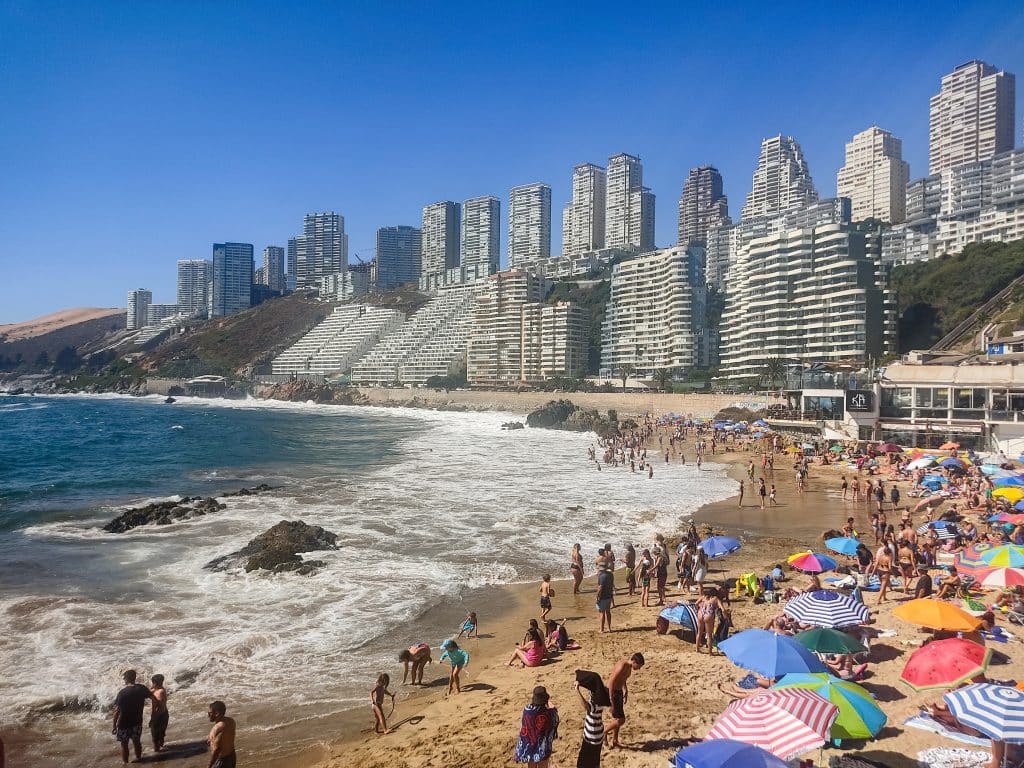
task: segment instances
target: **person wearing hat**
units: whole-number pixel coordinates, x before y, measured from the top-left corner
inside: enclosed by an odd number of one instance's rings
[[[557,731],[560,721],[557,708],[549,706],[549,695],[544,686],[538,686],[533,689],[531,701],[523,710],[520,730],[514,752],[514,763],[527,763],[532,768],[547,768],[553,749],[553,741],[557,736]]]

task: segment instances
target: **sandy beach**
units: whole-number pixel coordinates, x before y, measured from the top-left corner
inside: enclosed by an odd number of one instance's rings
[[[486,627],[482,638],[465,645],[473,655],[461,695],[444,699],[445,668],[427,667],[428,692],[409,697],[401,686],[392,735],[380,736],[365,732],[324,747],[320,768],[418,766],[510,766],[522,710],[536,685],[545,685],[563,718],[551,766],[574,766],[581,738],[583,713],[572,686],[575,669],[592,669],[607,677],[616,661],[640,650],[648,664],[632,677],[622,749],[605,751],[603,765],[628,767],[663,766],[690,737],[702,738],[730,700],[716,688],[739,678],[744,673],[723,656],[697,655],[689,633],[655,634],[656,607],[641,608],[639,599],[620,592],[614,612],[615,632],[601,636],[594,607],[594,577],[589,573],[580,595],[573,597],[570,583],[558,582],[552,616],[567,617],[571,635],[583,646],[535,669],[514,669],[505,664],[513,643],[520,641],[530,617],[538,616],[535,585],[503,591],[512,601],[498,623]],[[762,512],[748,493],[741,508],[735,498],[704,506],[694,518],[725,532],[738,533],[744,545],[738,553],[713,563],[709,581],[730,582],[739,574],[751,571],[761,574],[790,554],[820,544],[820,533],[852,514],[861,530],[868,530],[869,505],[841,501],[837,490],[841,469],[813,466],[806,492],[798,496],[786,456],[781,458],[774,474],[781,506]],[[910,654],[929,635],[892,617],[889,612],[905,598],[897,591],[879,608],[875,592],[866,595],[877,628],[890,635],[872,642],[869,677],[863,683],[888,715],[888,723],[875,741],[843,744],[844,748],[895,768],[915,767],[917,751],[936,746],[965,747],[933,733],[905,727],[902,723],[942,692],[915,693],[897,679]],[[747,597],[732,603],[736,630],[761,626],[781,609],[779,605],[756,605]],[[991,667],[990,675],[1002,679],[1024,677],[1024,660],[1017,653],[1019,637],[998,648],[1016,659]],[[714,458],[729,463],[734,477],[742,476],[749,453],[731,453]],[[305,755],[279,765],[294,768],[309,765],[313,756]],[[823,765],[839,749],[807,754]],[[810,578],[794,573],[792,583],[802,589]],[[669,600],[681,597],[670,581]],[[364,729],[371,726],[371,717],[367,706]],[[487,622],[487,608],[481,608],[481,621]],[[585,553],[600,545],[587,542]]]

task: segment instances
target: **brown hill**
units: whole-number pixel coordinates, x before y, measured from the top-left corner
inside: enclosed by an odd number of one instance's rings
[[[125,309],[113,308],[74,308],[53,313],[30,320],[11,324],[0,324],[0,341],[10,342],[39,336],[53,332],[72,325],[125,313]]]
[[[111,340],[125,329],[126,319],[124,310],[72,310],[67,313],[57,313],[25,323],[2,326],[14,329],[10,334],[0,339],[0,370],[27,372],[35,370],[46,370],[59,353],[69,347],[75,350],[78,354],[98,348],[107,340]],[[89,318],[71,323],[76,316]],[[55,319],[64,314],[63,320]]]

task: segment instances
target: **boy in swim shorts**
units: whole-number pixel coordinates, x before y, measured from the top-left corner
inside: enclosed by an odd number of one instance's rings
[[[540,607],[542,608],[541,621],[545,621],[552,608],[551,597],[555,594],[551,584],[551,574],[545,574],[540,589]]]

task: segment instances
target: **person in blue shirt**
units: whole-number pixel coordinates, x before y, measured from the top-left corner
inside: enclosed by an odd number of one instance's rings
[[[456,693],[461,693],[460,680],[459,675],[462,669],[468,665],[469,661],[469,653],[460,648],[454,640],[449,639],[444,641],[440,647],[443,652],[439,660],[441,664],[447,659],[451,665],[451,669],[448,690],[448,695],[452,695],[453,688]]]

